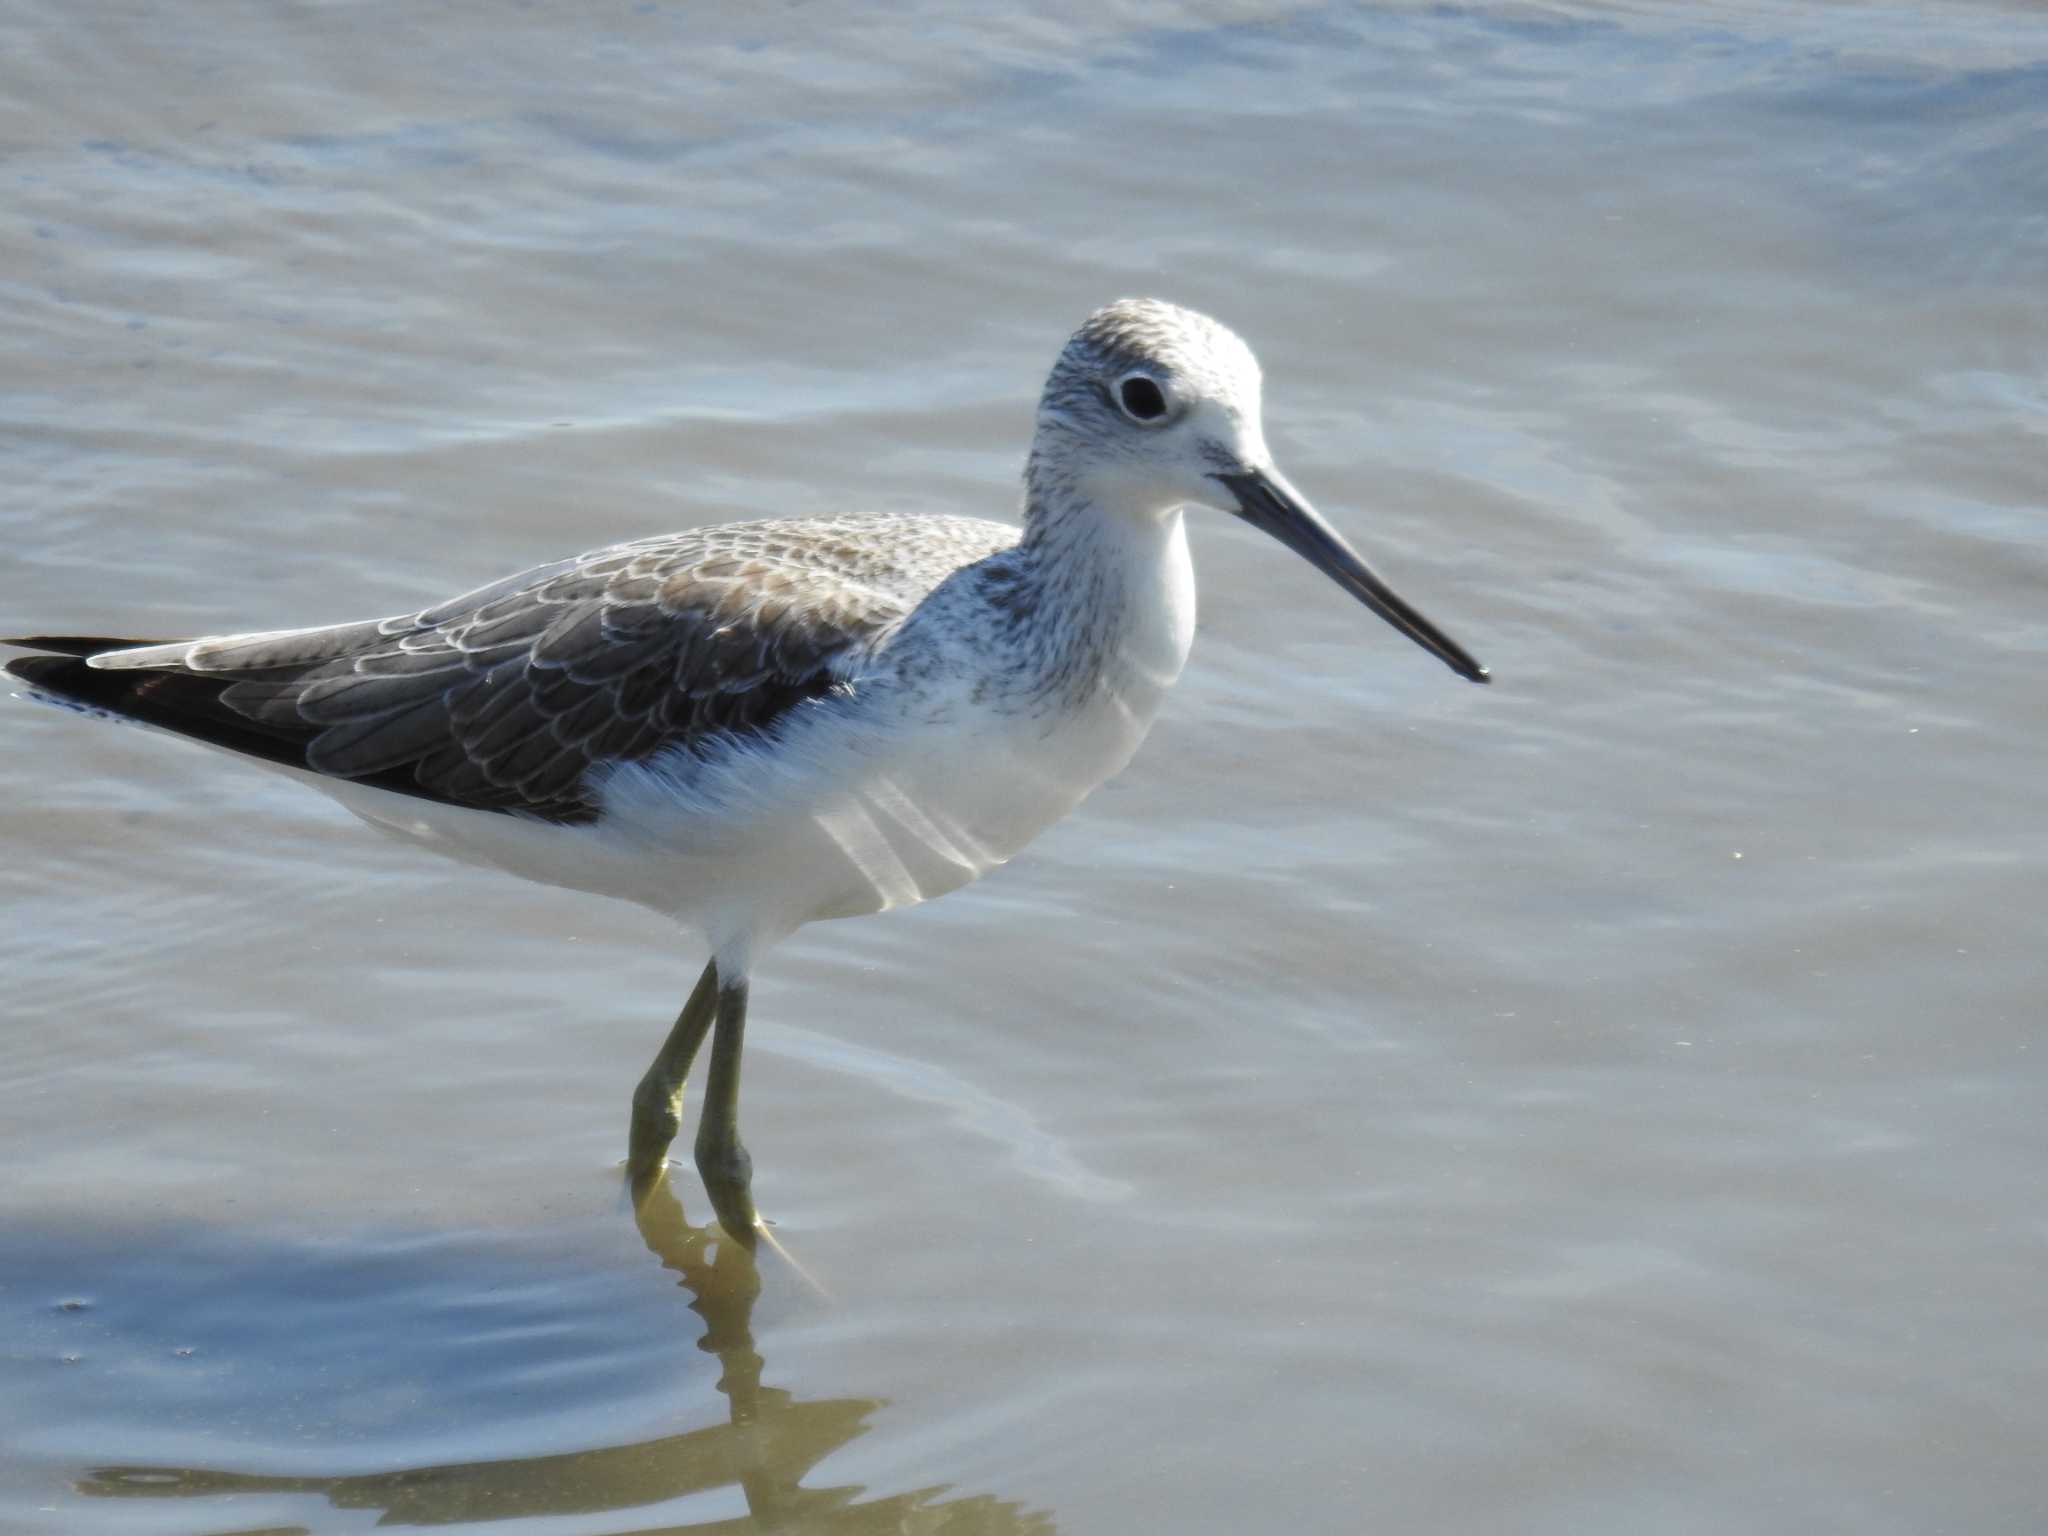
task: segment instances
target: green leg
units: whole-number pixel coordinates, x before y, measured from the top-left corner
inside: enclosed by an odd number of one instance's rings
[[[682,1093],[690,1066],[716,1014],[717,976],[715,961],[707,965],[674,1024],[664,1044],[634,1092],[628,1162],[629,1174],[637,1185],[662,1170],[668,1148],[680,1129]]]
[[[739,978],[722,985],[717,994],[716,1024],[702,1114],[695,1146],[696,1165],[719,1220],[729,1236],[751,1248],[758,1220],[751,1194],[751,1159],[739,1139],[737,1122],[741,1056],[748,994],[747,980]]]

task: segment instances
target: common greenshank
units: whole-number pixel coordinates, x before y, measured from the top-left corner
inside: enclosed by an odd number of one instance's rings
[[[666,914],[709,948],[708,963],[633,1097],[628,1164],[638,1182],[658,1172],[680,1127],[683,1082],[707,1032],[713,1041],[695,1162],[724,1229],[751,1245],[757,1221],[737,1107],[749,977],[761,953],[805,923],[910,905],[958,889],[1012,856],[1130,760],[1188,656],[1196,610],[1183,507],[1215,507],[1272,535],[1465,679],[1489,680],[1477,661],[1385,584],[1274,467],[1261,430],[1261,372],[1248,346],[1213,319],[1157,300],[1122,300],[1097,311],[1067,342],[1045,384],[1024,476],[1022,528],[973,518],[866,515],[729,524],[618,544],[523,572],[422,611],[383,620],[160,643],[99,637],[23,637],[8,670],[44,698],[170,730],[278,767],[326,791],[359,817],[455,857],[554,885],[619,897]]]

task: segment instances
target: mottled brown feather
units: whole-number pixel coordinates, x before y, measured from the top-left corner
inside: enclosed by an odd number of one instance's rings
[[[946,575],[1015,541],[1015,529],[976,520],[851,517],[826,521],[735,524],[624,544],[534,569],[409,616],[301,631],[212,637],[123,656],[115,642],[75,652],[100,659],[43,669],[42,684],[95,705],[267,758],[440,801],[573,823],[597,814],[588,792],[591,767],[705,745],[715,736],[770,731],[790,711],[846,685],[862,657]]]

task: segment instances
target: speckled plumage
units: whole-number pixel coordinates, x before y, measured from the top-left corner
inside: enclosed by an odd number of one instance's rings
[[[642,903],[707,940],[713,959],[635,1097],[631,1164],[657,1170],[676,1129],[682,1077],[717,1019],[698,1166],[729,1231],[752,1232],[748,1161],[737,1137],[738,1062],[749,974],[759,952],[805,923],[912,904],[960,887],[1011,857],[1131,759],[1189,654],[1195,596],[1182,507],[1215,506],[1271,533],[1460,674],[1484,682],[1485,670],[1380,581],[1274,469],[1260,429],[1261,375],[1248,347],[1213,320],[1154,300],[1124,300],[1095,313],[1066,344],[1044,385],[1025,477],[1023,528],[962,518],[863,516],[726,525],[617,545],[520,573],[419,613],[363,623],[152,644],[85,637],[33,638],[8,669],[46,697],[165,728],[290,770],[375,825],[453,856],[544,882]]]
[[[319,773],[458,806],[575,823],[598,814],[587,783],[592,768],[700,746],[714,737],[766,731],[786,712],[848,683],[868,650],[952,570],[1014,542],[1017,529],[976,519],[859,516],[725,525],[633,541],[536,568],[411,615],[321,628],[217,637],[99,654],[98,671],[130,674],[134,689],[167,672],[214,684],[211,710],[193,693],[182,723],[203,740],[219,717],[270,736],[279,759]],[[119,694],[101,701],[120,713]]]

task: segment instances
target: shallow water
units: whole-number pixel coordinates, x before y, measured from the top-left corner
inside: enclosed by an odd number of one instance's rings
[[[813,1284],[773,1255],[753,1275],[659,1204],[638,1230],[616,1184],[628,1093],[701,961],[643,913],[432,864],[285,782],[158,738],[10,703],[0,720],[6,1000],[0,1035],[0,1528],[30,1532],[342,1531],[427,1522],[558,1533],[666,1529],[1042,1531],[2035,1531],[2048,1524],[2041,911],[2048,215],[2048,16],[1996,6],[1097,7],[736,12],[654,7],[0,7],[0,517],[6,626],[155,635],[397,612],[570,549],[698,522],[861,506],[1009,510],[1037,383],[1066,331],[1106,297],[1148,290],[1219,313],[1262,353],[1271,441],[1293,478],[1497,675],[1468,688],[1246,529],[1197,518],[1204,619],[1190,669],[1134,767],[1007,870],[940,904],[800,934],[758,976],[745,1105],[760,1200]]]

